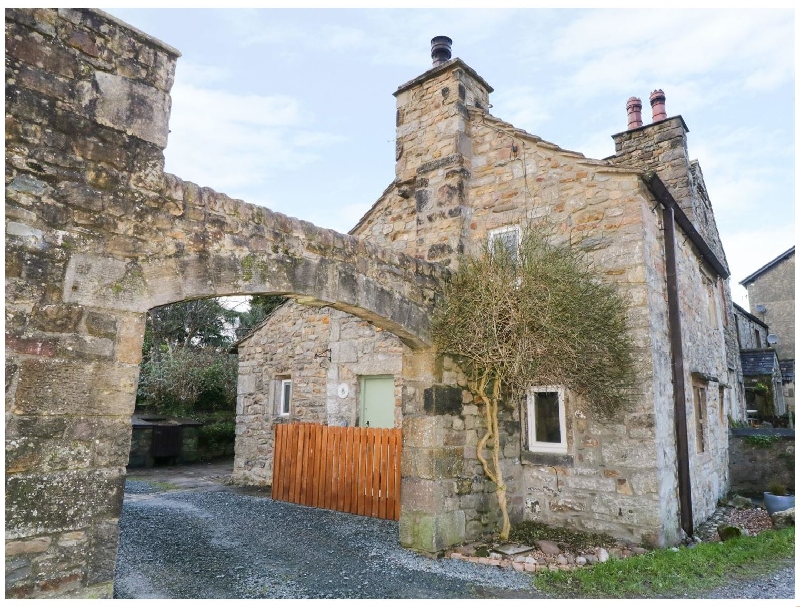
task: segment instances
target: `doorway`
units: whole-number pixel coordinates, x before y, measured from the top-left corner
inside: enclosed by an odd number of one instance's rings
[[[362,376],[361,381],[361,397],[359,423],[361,427],[380,428],[395,428],[395,396],[394,375],[378,375],[376,376]]]

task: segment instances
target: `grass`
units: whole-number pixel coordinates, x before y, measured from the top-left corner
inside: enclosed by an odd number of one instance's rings
[[[587,569],[541,573],[535,576],[535,586],[541,591],[561,597],[619,598],[624,597],[664,597],[689,595],[714,588],[733,579],[743,579],[778,569],[794,556],[794,527],[779,531],[766,531],[754,537],[742,537],[723,543],[702,543],[693,548],[682,547],[676,552],[669,549],[658,550],[644,555],[623,560],[610,560]]]

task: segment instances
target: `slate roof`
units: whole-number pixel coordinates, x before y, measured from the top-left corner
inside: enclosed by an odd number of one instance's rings
[[[789,249],[754,272],[738,283],[745,286],[749,283],[752,282],[760,275],[765,272],[778,263],[783,260],[794,254],[795,250],[794,246]]]
[[[743,375],[746,376],[772,375],[777,364],[777,356],[774,349],[755,349],[741,350],[740,355]]]
[[[794,382],[794,359],[787,359],[785,360],[779,361],[783,382]]]

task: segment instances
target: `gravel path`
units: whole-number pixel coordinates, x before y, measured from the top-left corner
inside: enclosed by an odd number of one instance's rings
[[[451,559],[431,560],[399,547],[397,523],[274,501],[262,495],[251,495],[218,485],[215,490],[195,489],[168,491],[144,481],[128,480],[120,525],[120,540],[115,579],[115,598],[547,598],[531,585],[531,575]],[[749,580],[736,579],[714,591],[686,598],[747,599],[795,598],[794,565],[788,561],[785,569]]]
[[[795,598],[795,568],[793,564],[785,568],[769,574],[762,575],[752,580],[739,580],[731,582],[697,598],[718,599],[788,599]]]
[[[138,485],[136,499],[126,499],[120,522],[120,542],[115,581],[115,598],[466,598],[489,597],[537,598],[529,575],[449,559],[431,560],[399,547],[397,523],[295,505],[228,491],[207,492],[177,491],[148,495]]]

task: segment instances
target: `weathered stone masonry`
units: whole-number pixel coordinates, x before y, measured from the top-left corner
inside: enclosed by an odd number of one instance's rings
[[[740,371],[724,256],[698,163],[688,159],[685,124],[680,116],[615,135],[617,155],[600,162],[544,141],[487,113],[490,86],[459,59],[452,59],[398,88],[396,178],[351,232],[407,254],[457,267],[459,254],[474,252],[492,229],[545,221],[557,240],[567,240],[584,251],[597,268],[618,285],[629,302],[629,319],[640,365],[640,397],[633,409],[613,423],[595,421],[576,395],[566,394],[567,455],[532,453],[526,446],[526,413],[518,403],[501,410],[501,445],[512,520],[533,519],[663,545],[679,541],[675,430],[662,209],[639,175],[654,168],[695,224],[695,234],[718,259],[712,268],[689,236],[681,231],[677,257],[686,393],[693,519],[700,521],[708,517],[727,484],[727,413],[740,420],[743,416]],[[486,481],[475,451],[478,439],[485,431],[483,414],[466,390],[459,395],[442,387],[440,403],[403,421],[405,443],[419,448],[412,456],[404,453],[401,542],[431,551],[496,530],[498,512],[492,484]],[[438,362],[443,386],[466,385],[460,370],[446,358]],[[253,336],[253,340],[285,335],[278,315]],[[699,425],[695,423],[694,382],[702,384],[706,398]],[[435,543],[420,542],[421,535],[429,539],[433,525]],[[703,451],[698,451],[698,427],[703,437]],[[424,513],[432,511],[441,513],[433,522]],[[270,466],[268,457],[259,459],[258,466]],[[303,382],[301,369],[295,381]]]
[[[675,152],[639,166],[621,150],[618,161],[587,159],[519,130],[487,113],[489,86],[461,60],[447,61],[398,89],[397,179],[348,237],[219,194],[162,172],[176,51],[97,10],[6,10],[6,590],[8,596],[110,596],[122,493],[146,311],[153,306],[199,297],[254,293],[283,293],[316,310],[289,304],[280,313],[290,328],[285,341],[262,343],[256,333],[246,345],[239,409],[237,468],[246,482],[269,482],[268,393],[261,392],[280,364],[300,364],[310,379],[296,411],[304,417],[339,422],[351,418],[355,402],[333,400],[330,386],[376,370],[376,353],[396,382],[396,418],[404,433],[401,543],[430,553],[496,528],[493,488],[484,478],[474,451],[484,420],[451,360],[437,358],[427,345],[428,317],[445,271],[494,228],[547,218],[557,238],[581,247],[630,300],[630,321],[642,369],[640,400],[617,424],[593,421],[578,398],[566,396],[568,455],[552,457],[526,449],[524,407],[503,410],[501,443],[513,519],[529,518],[664,544],[678,541],[674,433],[661,210],[640,172],[655,168],[691,217],[706,217],[678,253],[687,385],[701,379],[707,387],[707,450],[690,454],[695,516],[700,521],[725,484],[720,398],[738,369],[728,350],[730,296],[716,264],[710,271],[695,244],[715,248],[713,216],[704,196],[701,175],[684,157],[685,137],[672,118],[641,129],[642,146]],[[729,411],[740,418],[738,393],[730,389]],[[291,361],[276,360],[301,342]],[[318,359],[328,341],[332,360]],[[272,367],[261,367],[265,355],[273,356]]]
[[[309,304],[326,305],[352,313],[398,335],[408,347],[409,365],[426,346],[427,320],[441,271],[430,264],[230,198],[162,172],[176,50],[97,10],[7,9],[6,14],[6,574],[7,596],[111,596],[117,533],[146,312],[150,307],[192,298],[247,293],[285,293]],[[418,393],[403,392],[405,406],[422,408],[422,392],[433,376],[421,374]]]

